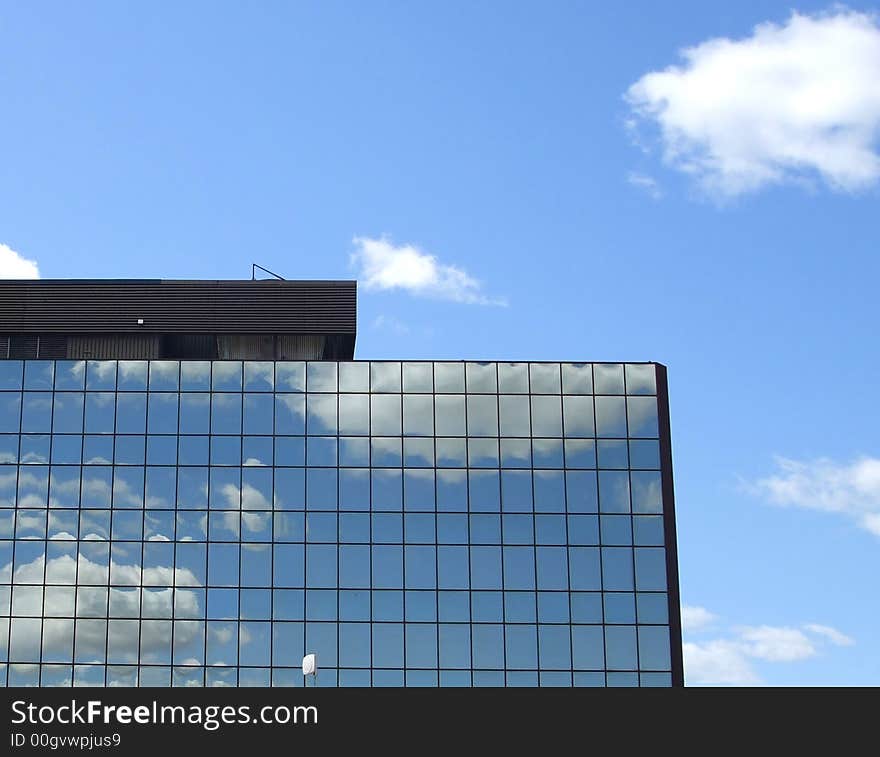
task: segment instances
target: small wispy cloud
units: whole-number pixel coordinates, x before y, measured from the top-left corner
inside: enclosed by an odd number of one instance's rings
[[[663,196],[663,192],[657,181],[652,176],[638,172],[632,171],[627,174],[627,183],[646,193],[654,200],[660,200]]]
[[[27,259],[23,256],[5,244],[0,243],[0,279],[35,279],[40,278],[39,270],[36,261]]]
[[[856,643],[852,638],[831,627],[819,624],[811,623],[804,626],[807,631],[818,635],[823,636],[833,643],[839,646],[851,646]]]
[[[685,605],[681,607],[681,615],[682,627],[685,632],[700,630],[712,625],[718,617],[705,608],[697,606],[691,606]]]
[[[387,237],[383,236],[379,238],[363,237],[354,237],[353,242],[355,249],[351,256],[352,263],[356,266],[359,278],[366,290],[403,290],[413,295],[453,301],[468,304],[506,306],[506,300],[486,295],[480,282],[458,266],[442,263],[436,256],[410,244],[396,245]]]
[[[694,178],[702,188],[715,195],[734,196],[782,183],[808,184],[817,177],[833,190],[854,191],[876,186],[880,178],[880,157],[876,149],[880,120],[880,27],[877,16],[836,6],[832,11],[813,14],[792,13],[785,23],[762,23],[755,27],[751,35],[740,39],[713,38],[681,51],[682,63],[645,74],[626,91],[625,98],[631,110],[623,125],[635,143],[644,150],[645,137],[639,134],[639,124],[654,128],[666,163]]]
[[[804,461],[800,461],[778,456],[775,461],[777,469],[774,474],[744,485],[752,494],[765,497],[769,502],[781,506],[808,509],[841,514],[855,521],[858,526],[880,537],[880,459],[866,456],[847,463],[842,463],[826,458]]]
[[[831,626],[808,623],[798,627],[786,626],[729,626],[714,633],[715,638],[684,641],[683,648],[686,682],[690,685],[760,685],[763,681],[754,666],[757,661],[769,663],[793,663],[819,656],[827,644],[840,647],[853,645],[855,640]],[[716,625],[718,617],[703,607],[682,607],[683,631],[689,635],[697,635]]]
[[[407,334],[411,331],[408,325],[395,317],[381,314],[372,320],[372,329],[390,331],[396,334]]]

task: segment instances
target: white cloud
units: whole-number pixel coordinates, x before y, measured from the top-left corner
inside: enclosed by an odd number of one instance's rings
[[[402,289],[412,294],[470,304],[489,305],[507,305],[504,300],[485,295],[479,282],[462,269],[456,266],[442,263],[433,255],[424,251],[413,245],[395,245],[385,236],[380,238],[356,237],[352,240],[356,248],[351,257],[353,263],[358,269],[358,275],[367,290],[383,290]]]
[[[697,606],[689,606],[685,605],[681,607],[681,617],[683,630],[686,632],[699,630],[707,627],[713,624],[718,617],[705,608]]]
[[[855,641],[833,627],[812,623],[797,627],[781,626],[743,626],[728,628],[719,637],[706,640],[688,640],[683,645],[685,680],[688,685],[760,685],[762,681],[755,667],[756,661],[775,664],[798,662],[818,656],[827,643],[837,646],[852,646]],[[703,631],[718,618],[703,607],[682,607],[682,619],[684,632],[689,635]]]
[[[683,645],[685,680],[688,685],[753,685],[759,683],[760,679],[739,645],[735,642],[720,639],[702,643],[686,642]]]
[[[639,172],[632,171],[627,174],[627,182],[631,185],[645,192],[653,199],[658,200],[663,197],[663,192],[657,181],[653,177]]]
[[[880,158],[875,149],[880,123],[880,26],[875,16],[838,7],[834,12],[814,15],[794,13],[784,24],[764,23],[755,27],[751,36],[741,39],[713,38],[681,51],[682,64],[643,75],[624,95],[638,120],[657,126],[666,162],[691,175],[707,190],[718,195],[733,196],[774,184],[805,181],[817,175],[835,190],[855,191],[875,185],[880,177]]]
[[[7,245],[0,243],[0,279],[36,279],[40,277],[37,262],[25,258]]]
[[[787,662],[805,659],[815,656],[817,650],[812,640],[799,629],[786,627],[773,627],[764,625],[756,627],[745,627],[740,630],[740,638],[743,650],[751,657],[772,662]]]
[[[852,638],[832,627],[819,624],[810,623],[804,625],[804,629],[812,633],[826,638],[835,645],[842,646],[851,646],[856,643]]]
[[[880,536],[880,458],[862,457],[850,463],[841,463],[825,458],[808,461],[799,461],[781,457],[776,459],[777,472],[773,475],[760,479],[748,487],[753,493],[767,497],[773,504],[837,513],[850,517],[863,529]]]
[[[405,323],[394,317],[380,314],[372,322],[372,327],[377,330],[387,330],[400,335],[409,333],[410,329]]]

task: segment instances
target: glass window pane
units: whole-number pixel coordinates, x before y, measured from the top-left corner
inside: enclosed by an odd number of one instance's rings
[[[339,433],[351,435],[369,435],[370,429],[369,394],[339,394]]]
[[[468,454],[468,463],[469,467],[490,468],[499,468],[498,439],[494,438],[470,438],[467,440]]]
[[[401,435],[401,399],[400,395],[371,395],[371,432],[375,435]]]
[[[440,589],[467,589],[469,585],[468,564],[468,552],[466,546],[439,546],[438,551],[438,580]]]
[[[598,363],[593,365],[594,384],[595,394],[624,394],[624,378],[623,365],[617,364],[606,364]]]
[[[274,544],[273,549],[273,582],[275,587],[289,587],[300,588],[304,586],[304,577],[305,559],[304,546],[300,544]]]
[[[631,548],[613,547],[603,547],[602,552],[603,589],[607,591],[633,591],[633,557]]]
[[[267,394],[244,394],[243,431],[246,434],[273,434],[273,397]]]
[[[599,548],[591,547],[569,547],[569,582],[571,590],[575,591],[580,590],[593,591],[601,589]]]
[[[371,501],[370,494],[370,471],[363,469],[344,469],[339,470],[339,507],[344,510],[369,510]]]
[[[117,362],[110,360],[104,360],[100,361],[88,361],[87,366],[87,375],[86,388],[93,391],[108,390],[113,390],[116,388],[117,368]]]
[[[530,366],[530,386],[532,394],[560,394],[560,368],[559,364],[553,363],[532,363]]]
[[[411,362],[403,364],[403,392],[411,392],[430,393],[433,389],[433,377],[432,364],[429,362]]]
[[[564,394],[593,394],[592,373],[592,365],[588,364],[568,363],[562,363],[562,390]]]
[[[180,382],[182,391],[208,391],[210,388],[210,383],[211,363],[207,361],[198,361],[187,360],[181,361],[180,368]]]
[[[565,508],[564,477],[560,471],[534,471],[534,484],[535,512],[563,512]]]
[[[465,421],[465,398],[460,395],[437,395],[435,399],[435,427],[437,436],[464,436],[466,432]]]
[[[275,434],[300,435],[305,434],[305,397],[301,394],[275,394]]]
[[[500,511],[500,487],[499,470],[473,470],[468,472],[469,496],[469,510],[479,512],[495,512]]]
[[[305,362],[286,362],[278,361],[275,365],[275,390],[281,392],[305,392]]]
[[[404,638],[403,623],[374,623],[371,628],[372,634],[372,658],[374,667],[403,668]]]
[[[20,430],[21,405],[22,399],[21,394],[16,392],[0,393],[0,432],[18,434]]]
[[[398,437],[373,437],[371,440],[371,461],[373,467],[400,467],[402,464],[402,451],[401,439]]]
[[[527,394],[529,391],[529,379],[528,364],[524,363],[499,363],[497,367],[498,373],[498,386],[499,392],[509,394]]]
[[[632,626],[605,626],[605,639],[607,666],[609,670],[637,670],[636,628]]]
[[[434,438],[407,438],[403,440],[404,465],[410,467],[434,467]]]
[[[602,626],[592,626],[574,625],[572,629],[572,661],[574,669],[589,670],[604,670],[604,654],[603,631]]]
[[[571,668],[571,642],[569,626],[547,625],[539,625],[539,660],[541,669],[567,670]]]
[[[54,395],[54,403],[52,421],[52,429],[54,433],[82,433],[83,427],[83,408],[84,398],[82,393],[59,392]]]
[[[436,362],[434,365],[434,372],[435,392],[442,393],[460,393],[464,392],[464,367],[463,363],[448,362]]]
[[[22,388],[23,370],[23,361],[17,360],[3,360],[0,364],[0,390],[18,390]]]
[[[656,366],[653,364],[628,364],[625,366],[626,380],[626,390],[628,394],[656,394]]]
[[[338,364],[338,370],[339,392],[369,392],[369,374],[370,372],[369,363],[365,362],[346,362]]]
[[[562,437],[562,422],[560,400],[559,396],[531,396],[531,418],[532,432],[534,436],[549,437]]]
[[[147,361],[124,361],[118,361],[118,387],[119,391],[145,391],[147,387],[147,379],[148,365]]]
[[[274,366],[272,362],[268,361],[245,361],[244,366],[244,391],[258,391],[271,392],[274,387]]]
[[[371,391],[376,392],[401,392],[401,364],[396,362],[373,362],[370,364],[371,372]]]
[[[659,433],[657,409],[657,400],[653,397],[627,397],[627,412],[629,436],[634,437],[658,437]]]
[[[640,591],[665,591],[667,587],[666,576],[665,549],[659,548],[643,548],[635,548],[636,588]]]
[[[503,511],[508,512],[532,512],[533,508],[532,485],[532,473],[528,471],[502,471],[501,476]]]
[[[665,624],[669,623],[668,604],[668,596],[664,593],[637,593],[637,607],[638,619],[640,623]]]
[[[337,396],[329,394],[308,394],[307,399],[307,427],[309,435],[335,435],[337,431]],[[284,433],[293,433],[286,430]]]
[[[25,392],[21,408],[21,432],[28,432],[47,433],[51,430],[52,410],[52,394],[48,392]],[[11,408],[12,418],[7,418],[7,423],[14,418],[16,408],[14,404]],[[18,432],[17,428],[9,428],[8,430]]]
[[[405,435],[433,436],[434,430],[434,410],[433,397],[429,395],[403,395],[403,431]]]
[[[466,363],[466,384],[468,393],[497,393],[496,367],[495,363]]]
[[[497,399],[494,395],[490,396],[467,395],[467,433],[471,436],[498,436],[498,414]]]
[[[309,392],[337,392],[337,367],[336,363],[330,362],[321,362],[311,361],[306,364],[307,386]]]
[[[411,545],[405,547],[405,587],[412,589],[427,589],[436,588],[437,584],[436,571],[436,549],[432,546]]]
[[[626,409],[623,397],[595,397],[596,435],[600,437],[626,437]]]
[[[501,436],[511,436],[528,437],[530,433],[530,417],[529,400],[527,396],[507,395],[499,395],[500,430]]]

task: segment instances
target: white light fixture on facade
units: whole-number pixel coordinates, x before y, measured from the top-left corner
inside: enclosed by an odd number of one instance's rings
[[[313,653],[304,656],[302,662],[302,672],[305,680],[310,675],[314,677],[314,685],[317,686],[317,655]]]

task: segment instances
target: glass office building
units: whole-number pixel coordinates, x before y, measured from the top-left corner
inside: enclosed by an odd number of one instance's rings
[[[654,363],[381,362],[318,360],[83,359],[0,359],[0,680],[10,686],[301,686],[303,654],[318,654],[318,686],[680,686],[681,652],[665,369]]]

